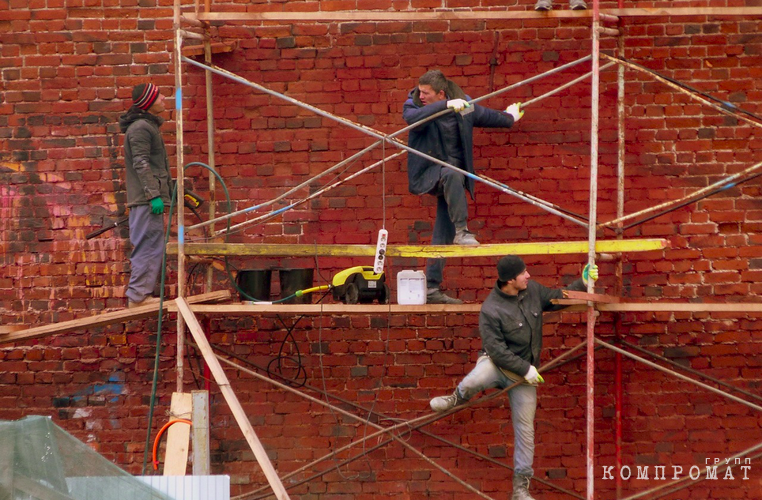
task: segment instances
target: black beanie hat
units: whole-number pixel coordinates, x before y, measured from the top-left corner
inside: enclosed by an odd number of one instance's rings
[[[503,282],[507,282],[514,279],[526,269],[526,266],[524,262],[519,256],[513,255],[508,255],[500,259],[497,265],[498,279]]]
[[[159,89],[157,86],[150,83],[136,85],[133,89],[132,94],[133,104],[140,109],[144,110],[148,110],[153,104],[159,96]]]

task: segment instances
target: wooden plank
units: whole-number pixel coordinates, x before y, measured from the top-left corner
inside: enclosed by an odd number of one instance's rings
[[[190,425],[179,423],[169,427],[167,431],[167,440],[163,472],[163,476],[185,476],[186,474],[189,451],[190,437]],[[170,410],[170,420],[181,419],[191,420],[192,416],[192,397],[190,393],[182,393],[176,392],[172,394]]]
[[[422,258],[500,256],[511,254],[522,255],[587,254],[589,242],[584,241],[487,244],[475,246],[441,245],[391,245],[387,247],[387,257],[411,257]],[[345,257],[374,257],[376,249],[375,245],[346,245],[324,244],[320,245],[298,244],[189,243],[184,245],[185,255],[275,256],[322,256]],[[596,253],[640,252],[665,249],[668,245],[667,239],[632,239],[630,240],[602,240],[596,242]],[[177,254],[177,243],[170,243],[167,247],[168,254]]]
[[[25,325],[21,324],[14,324],[12,325],[6,325],[0,326],[0,335],[14,332],[23,330],[29,328]]]
[[[288,494],[256,434],[248,418],[231,387],[228,379],[218,360],[214,354],[203,330],[196,317],[191,310],[188,302],[181,297],[174,300],[177,307],[193,337],[224,397],[266,477],[276,497],[280,500],[290,499]]]
[[[551,303],[556,305],[573,306],[582,305],[587,306],[587,301],[583,300],[575,299],[551,299]]]
[[[250,315],[273,314],[355,314],[359,315],[376,314],[447,314],[478,313],[481,308],[481,303],[448,305],[440,304],[413,305],[381,304],[365,304],[349,305],[337,303],[331,304],[239,304],[203,305],[194,305],[190,307],[194,313],[209,315]]]
[[[140,319],[156,315],[159,308],[159,301],[143,306],[98,314],[93,316],[55,323],[0,335],[0,344],[5,343],[34,339],[50,335],[66,333],[123,322]],[[230,290],[224,290],[187,297],[189,303],[196,303],[229,300],[231,296]],[[164,302],[164,310],[172,312],[176,311],[176,306],[170,299]]]
[[[352,21],[383,22],[410,22],[440,20],[487,20],[532,19],[592,18],[592,10],[574,11],[561,9],[544,12],[530,10],[432,10],[381,11],[364,10],[352,11],[254,12],[232,12],[184,13],[185,18],[206,21],[267,21],[290,22],[306,21],[311,22],[341,22]],[[644,8],[600,9],[601,14],[620,17],[716,16],[723,17],[755,17],[762,16],[762,7],[672,7],[668,8]]]
[[[577,299],[585,301],[597,302],[602,303],[617,303],[621,302],[621,298],[616,296],[589,293],[577,291],[569,290],[563,290],[563,294],[565,298],[573,299]]]
[[[310,22],[340,22],[357,21],[380,22],[412,22],[428,20],[484,20],[562,18],[588,18],[592,16],[589,11],[556,10],[545,12],[539,12],[532,10],[522,11],[448,10],[402,11],[359,11],[323,11],[311,12],[307,11],[297,12],[217,12],[193,14],[185,14],[190,19],[196,18],[203,21],[268,21],[291,22],[305,21]]]
[[[231,42],[233,43],[217,42],[211,43],[211,54],[228,53],[234,51],[237,47],[237,41]],[[184,45],[182,49],[182,56],[191,57],[203,55],[205,51],[203,44],[195,44],[193,45]]]
[[[192,431],[193,455],[192,466],[193,476],[206,476],[211,474],[210,457],[209,408],[209,395],[208,391],[201,390],[191,391],[192,399],[192,419],[193,424]]]
[[[359,305],[331,304],[238,304],[203,305],[199,304],[190,306],[194,313],[208,315],[251,315],[274,314],[335,314],[352,315],[395,314],[464,314],[479,313],[482,303],[476,303],[453,305],[433,304],[419,305],[375,304]],[[762,304],[752,303],[717,304],[671,303],[652,302],[648,303],[619,302],[621,303],[597,303],[596,308],[601,311],[610,312],[658,312],[662,311],[685,312],[715,312],[748,313],[762,312]],[[554,303],[573,306],[582,306],[587,304],[586,300],[572,299],[557,299]],[[565,311],[577,311],[575,307]]]
[[[675,16],[679,17],[690,16],[702,16],[735,17],[757,17],[762,16],[762,7],[683,7],[661,8],[634,8],[612,9],[601,10],[602,13],[622,17],[656,17]]]
[[[678,303],[660,302],[640,303],[627,302],[616,304],[598,304],[597,309],[601,311],[616,312],[715,312],[744,313],[758,313],[762,312],[762,303],[726,303],[722,304],[716,303]]]

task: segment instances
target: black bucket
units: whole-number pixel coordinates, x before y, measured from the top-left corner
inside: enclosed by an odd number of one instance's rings
[[[313,269],[283,269],[279,271],[281,298],[285,298],[291,295],[297,291],[307,289],[313,287]],[[311,294],[307,294],[300,297],[295,297],[283,303],[298,303],[305,304],[312,303],[312,299]]]
[[[241,301],[249,301],[253,298],[262,301],[269,301],[271,290],[271,270],[243,270],[238,273],[236,280],[238,287],[250,297],[246,297],[244,294],[239,292],[239,297]]]

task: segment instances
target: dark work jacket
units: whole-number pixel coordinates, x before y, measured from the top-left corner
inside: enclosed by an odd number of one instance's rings
[[[127,197],[127,206],[147,205],[152,198],[161,197],[167,206],[170,202],[171,173],[165,144],[159,128],[165,121],[160,117],[132,106],[128,112],[119,118],[120,130],[125,133],[124,149],[125,153]]]
[[[462,169],[474,175],[473,156],[473,127],[511,127],[514,121],[512,115],[473,104],[474,111],[464,116],[456,114],[463,151],[464,164]],[[448,108],[446,100],[459,98],[467,100],[471,100],[454,82],[448,81],[448,87],[446,91],[447,99],[424,106],[420,100],[418,87],[410,92],[403,106],[403,119],[410,125]],[[408,168],[409,191],[414,194],[430,193],[437,185],[440,175],[441,166],[413,153],[408,153]],[[409,131],[408,146],[442,161],[446,161],[445,148],[437,126],[434,119]],[[466,177],[466,186],[473,199],[474,179]]]
[[[530,280],[526,289],[521,291],[515,296],[508,295],[501,291],[497,284],[482,305],[479,320],[479,328],[482,340],[482,346],[496,366],[523,376],[527,374],[531,365],[539,367],[542,340],[543,312],[563,309],[566,306],[552,305],[551,299],[562,298],[562,290],[549,288]],[[567,290],[586,291],[586,286],[581,278],[568,285]]]

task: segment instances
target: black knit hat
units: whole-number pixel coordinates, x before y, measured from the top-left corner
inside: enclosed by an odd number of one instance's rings
[[[143,110],[148,110],[153,104],[159,96],[159,88],[155,85],[151,83],[145,83],[134,86],[132,93],[133,105]]]
[[[526,266],[524,262],[519,256],[513,255],[508,255],[500,259],[497,265],[498,279],[503,282],[507,282],[514,279],[526,269]]]

